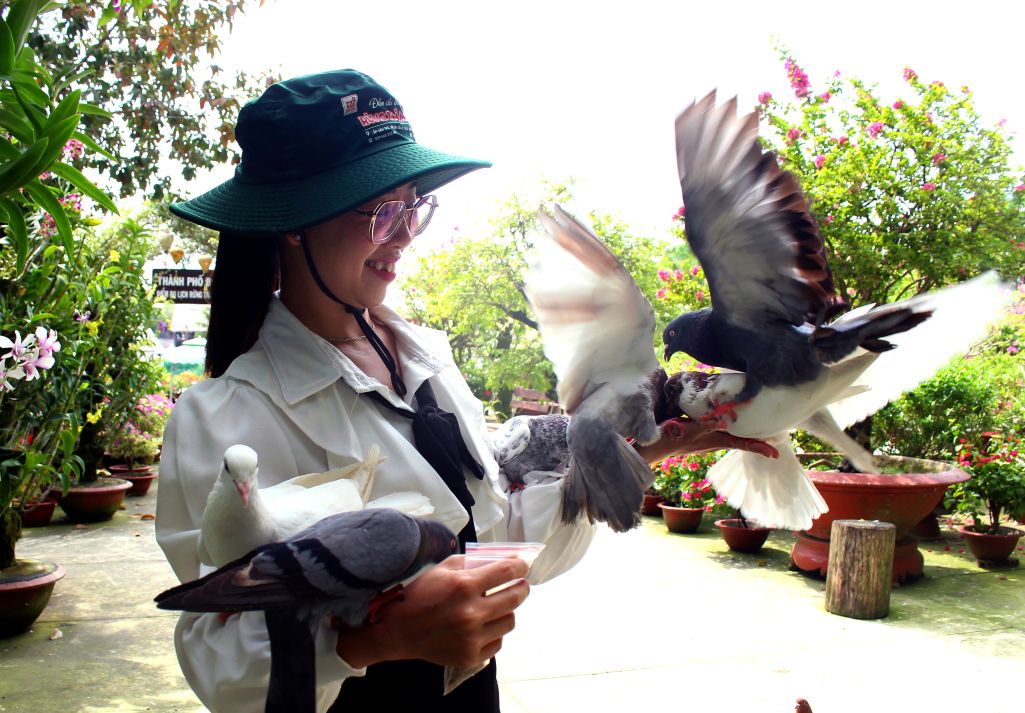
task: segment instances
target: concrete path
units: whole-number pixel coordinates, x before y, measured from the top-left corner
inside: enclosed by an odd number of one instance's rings
[[[729,553],[710,521],[696,535],[671,535],[656,518],[647,518],[640,528],[620,536],[602,528],[586,560],[565,576],[537,587],[517,614],[518,624],[498,658],[505,713],[553,713],[723,709],[762,713],[790,713],[797,697],[807,698],[816,713],[915,711],[1017,713],[1025,704],[1020,683],[1025,679],[1025,568],[1000,571],[980,570],[949,531],[944,542],[925,544],[926,578],[893,591],[890,617],[881,621],[857,621],[825,613],[821,582],[787,570],[791,535],[777,532],[758,556]],[[140,517],[156,511],[154,494],[131,499],[112,522],[82,527],[64,523],[30,531],[18,547],[19,557],[57,560],[69,570],[32,632],[0,642],[0,712],[203,711],[179,672],[171,640],[175,617],[152,607],[152,595],[176,583],[154,540],[152,521]]]

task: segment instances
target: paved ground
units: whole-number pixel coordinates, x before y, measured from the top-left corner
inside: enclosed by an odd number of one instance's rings
[[[790,713],[798,696],[808,699],[816,713],[985,710],[989,713],[1019,712],[1025,704],[1020,681],[1025,680],[1025,569],[982,571],[961,551],[958,537],[947,533],[945,542],[926,544],[926,578],[893,591],[890,617],[881,621],[858,621],[830,615],[823,608],[822,582],[787,571],[790,535],[775,534],[760,555],[730,554],[709,522],[695,535],[671,535],[655,518],[646,518],[641,528],[621,536],[602,529],[588,557],[568,575],[533,589],[498,660],[506,713],[624,712],[650,708],[699,711],[715,707],[757,713]],[[31,633],[0,641],[0,712],[202,711],[179,673],[171,639],[175,617],[154,609],[151,596],[176,582],[154,541],[152,521],[140,517],[155,510],[155,497],[132,498],[112,522],[81,528],[65,523],[29,531],[18,550],[21,557],[57,560],[69,571]]]

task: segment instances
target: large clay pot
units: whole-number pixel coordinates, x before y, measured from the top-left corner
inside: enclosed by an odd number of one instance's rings
[[[663,519],[669,531],[675,533],[692,533],[698,530],[704,513],[704,508],[687,508],[671,506],[660,502],[658,506],[661,510]]]
[[[813,521],[811,528],[798,534],[791,555],[791,565],[797,569],[825,576],[828,562],[830,530],[834,519],[877,520],[893,523],[897,529],[893,569],[895,582],[907,582],[923,574],[924,559],[911,530],[940,503],[947,486],[968,480],[968,474],[946,463],[912,458],[878,456],[879,465],[900,465],[915,472],[896,474],[843,473],[835,471],[807,471],[808,475],[826,502],[829,510]]]
[[[126,480],[131,483],[131,487],[126,494],[128,496],[142,496],[147,493],[158,474],[154,470],[152,465],[137,465],[130,467],[126,464],[119,464],[117,465],[112,465],[109,469],[113,477]]]
[[[997,533],[992,534],[975,531],[972,526],[960,526],[958,531],[967,543],[970,550],[982,566],[989,564],[1011,564],[1010,557],[1013,552],[1018,541],[1024,533],[1020,530],[1008,527],[1000,527]]]
[[[13,566],[0,571],[0,638],[10,637],[27,631],[43,611],[49,600],[54,586],[66,573],[63,567],[55,563],[26,560],[17,560]]]
[[[101,477],[94,482],[72,486],[61,499],[59,504],[69,518],[74,522],[80,523],[110,520],[123,503],[126,493],[131,487],[131,483],[122,479]]]
[[[745,527],[739,518],[715,520],[715,525],[720,531],[726,543],[730,550],[747,553],[754,553],[761,549],[773,529],[765,528],[750,523]]]
[[[44,500],[33,502],[28,504],[25,510],[21,511],[21,523],[22,527],[40,527],[45,526],[50,523],[57,503],[54,499],[45,499]]]

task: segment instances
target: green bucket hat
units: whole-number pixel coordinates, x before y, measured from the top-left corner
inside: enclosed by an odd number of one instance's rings
[[[417,144],[401,106],[390,93],[365,74],[348,69],[297,77],[275,84],[241,109],[234,133],[243,153],[232,179],[186,202],[171,204],[170,211],[183,219],[220,231],[266,235],[293,232],[323,222],[405,184],[415,183],[420,194],[425,194],[473,170],[491,165],[487,162],[441,153]]]

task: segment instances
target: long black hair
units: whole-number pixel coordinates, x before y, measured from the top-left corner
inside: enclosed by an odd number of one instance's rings
[[[243,235],[221,232],[219,240],[215,269],[211,287],[210,318],[207,333],[205,370],[208,376],[217,377],[224,373],[233,360],[250,349],[256,341],[268,309],[271,298],[279,283],[279,258],[278,237]]]

